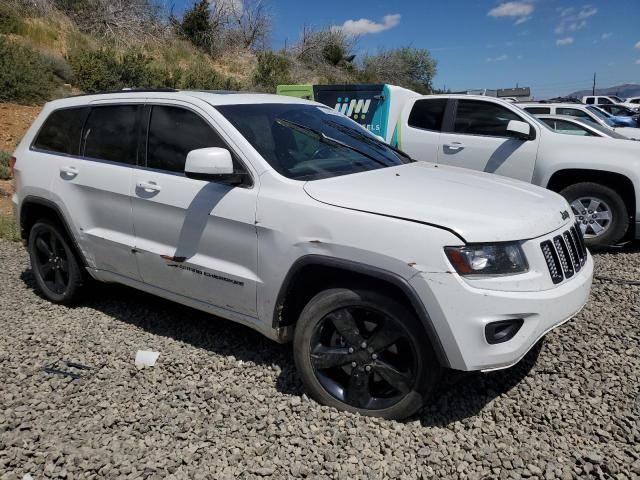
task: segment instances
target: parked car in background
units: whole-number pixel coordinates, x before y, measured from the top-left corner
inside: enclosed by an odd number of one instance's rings
[[[580,119],[584,121],[591,122],[614,130],[618,133],[630,139],[640,139],[640,129],[637,128],[616,126],[612,120],[610,114],[592,105],[574,104],[551,104],[529,103],[519,103],[517,106],[534,115],[543,115],[550,114],[572,116]]]
[[[614,105],[608,104],[606,105],[598,105],[597,107],[612,115],[620,117],[628,117],[632,118],[635,122],[635,126],[636,128],[640,127],[640,113],[636,110],[620,105]]]
[[[604,110],[599,106],[591,105],[585,107],[590,111],[591,111],[600,116],[604,116],[607,120],[612,126],[618,126],[636,128],[636,122],[633,117],[625,116],[614,115]]]
[[[558,133],[581,136],[604,137],[626,140],[631,140],[612,129],[599,125],[590,121],[586,121],[575,117],[564,115],[536,115],[536,117]]]
[[[612,94],[607,96],[583,96],[581,101],[585,104],[590,105],[614,104],[618,104],[630,107],[635,109],[636,105],[627,102],[621,98]]]
[[[630,104],[632,104],[637,107],[640,108],[640,96],[636,96],[634,97],[630,97],[626,99],[625,103]]]
[[[610,245],[622,240],[626,235],[640,237],[640,199],[640,142],[626,142],[612,138],[579,136],[559,134],[518,106],[495,98],[463,95],[433,95],[410,100],[403,110],[395,135],[398,147],[416,159],[499,174],[540,185],[562,194],[571,205],[589,244],[595,246]]]
[[[547,332],[572,318],[587,303],[594,265],[567,201],[553,192],[497,176],[414,161],[335,110],[315,102],[273,95],[175,91],[125,91],[63,99],[47,104],[20,143],[11,162],[17,187],[13,202],[37,287],[52,303],[72,303],[87,277],[127,285],[254,328],[276,342],[293,342],[293,359],[308,393],[322,404],[368,415],[402,419],[418,410],[437,384],[443,367],[467,371],[501,369],[517,363]]]

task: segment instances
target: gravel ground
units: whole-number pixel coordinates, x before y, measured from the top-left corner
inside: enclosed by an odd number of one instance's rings
[[[638,247],[597,255],[597,274],[608,279],[595,282],[590,303],[576,319],[550,334],[543,346],[513,369],[489,374],[449,375],[429,407],[407,422],[394,422],[343,413],[319,405],[306,397],[296,376],[289,347],[277,345],[246,328],[123,287],[95,286],[80,307],[70,308],[49,304],[35,293],[26,255],[19,244],[0,241],[0,472],[0,478],[44,477],[79,478],[368,478],[640,478],[640,360],[639,285],[622,284],[615,279],[640,280],[640,251]],[[76,381],[43,372],[42,368],[62,358],[98,368],[87,377]],[[155,368],[137,371],[132,360],[138,349],[153,349],[162,353]]]

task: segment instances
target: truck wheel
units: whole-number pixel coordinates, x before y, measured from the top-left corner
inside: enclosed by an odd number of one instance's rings
[[[319,403],[352,412],[391,419],[402,419],[417,411],[438,381],[441,369],[428,339],[416,316],[397,301],[373,291],[337,288],[320,292],[310,300],[302,312],[296,326],[294,341],[294,357],[297,369],[308,392]]]
[[[612,245],[620,241],[627,232],[629,225],[629,215],[624,201],[621,196],[612,189],[606,186],[591,182],[584,182],[571,185],[560,192],[570,204],[583,233],[587,246],[596,247]]]
[[[58,224],[47,219],[41,219],[33,225],[29,233],[28,248],[32,269],[37,285],[45,297],[53,303],[68,304],[73,301],[82,283],[83,276],[80,264],[63,230]]]

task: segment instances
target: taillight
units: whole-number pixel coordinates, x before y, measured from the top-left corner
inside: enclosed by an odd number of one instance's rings
[[[9,160],[9,168],[11,175],[12,177],[13,175],[16,162],[17,161],[15,156],[11,156]]]

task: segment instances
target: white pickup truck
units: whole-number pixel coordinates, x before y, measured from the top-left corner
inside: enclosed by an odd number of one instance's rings
[[[375,91],[366,85],[332,85],[330,99],[317,95],[315,99],[351,117],[393,146],[397,146],[415,159],[494,173],[539,185],[562,194],[571,204],[589,246],[611,245],[628,238],[640,238],[640,143],[610,138],[569,136],[558,133],[515,104],[492,97],[462,94],[422,96],[415,92],[395,86],[381,85]],[[367,116],[362,115],[358,108],[340,108],[345,104],[334,100],[348,100],[353,104],[367,101]],[[283,95],[297,96],[298,92],[278,88]],[[576,104],[568,106],[584,110],[585,105]],[[628,128],[625,132],[639,130]],[[282,86],[289,88],[306,86]]]
[[[614,104],[619,105],[626,106],[633,109],[638,109],[638,105],[628,101],[629,100],[624,100],[619,97],[613,95],[605,96],[599,95],[601,96],[583,96],[581,100],[583,104],[594,105],[609,105]]]
[[[486,96],[452,95],[433,95],[411,98],[406,101],[394,130],[388,134],[386,140],[396,145],[415,159],[498,174],[533,183],[560,193],[569,201],[580,223],[587,243],[592,246],[611,245],[625,238],[640,238],[640,142],[594,137],[579,137],[556,133],[546,125],[516,105]],[[534,212],[522,212],[523,217]]]

